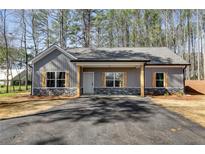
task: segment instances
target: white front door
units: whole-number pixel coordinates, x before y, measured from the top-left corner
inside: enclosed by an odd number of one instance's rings
[[[94,92],[94,72],[83,72],[83,94],[93,94]]]

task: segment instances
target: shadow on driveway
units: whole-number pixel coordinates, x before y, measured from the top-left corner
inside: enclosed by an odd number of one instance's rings
[[[0,144],[80,144],[205,144],[205,129],[194,123],[186,119],[160,107],[152,103],[149,98],[133,97],[83,97],[72,100],[68,100],[68,102],[45,112],[35,114],[19,118],[15,118],[8,120],[4,120],[0,122]]]
[[[117,121],[123,121],[127,120],[132,121],[145,121],[156,112],[153,108],[154,105],[152,105],[148,104],[147,100],[141,99],[137,100],[137,99],[115,98],[99,98],[96,97],[92,98],[79,98],[75,100],[69,101],[67,105],[63,105],[63,109],[62,107],[58,108],[45,112],[33,115],[34,116],[41,116],[47,119],[45,121],[42,117],[42,120],[34,121],[32,122],[37,123],[52,123],[54,122],[66,120],[70,122],[87,121],[92,121],[94,125],[95,124],[106,123]]]
[[[32,144],[37,145],[57,145],[55,144],[62,145],[66,145],[66,143],[64,142],[62,137],[53,137],[53,138],[41,140],[37,141]]]

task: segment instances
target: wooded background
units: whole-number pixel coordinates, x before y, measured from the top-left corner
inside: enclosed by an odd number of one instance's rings
[[[205,24],[205,14],[204,10],[89,10],[83,9],[85,10],[0,10],[0,69],[7,68],[7,76],[10,75],[8,70],[25,67],[27,71],[29,68],[28,61],[53,44],[59,44],[62,48],[85,47],[168,47],[175,53],[179,55],[192,65],[186,69],[186,79],[196,79],[200,80],[205,78]]]

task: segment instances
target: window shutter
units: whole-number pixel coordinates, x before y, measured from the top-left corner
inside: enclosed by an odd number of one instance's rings
[[[69,72],[65,72],[65,87],[70,87],[70,81]]]
[[[102,87],[106,87],[106,81],[105,76],[105,72],[102,72],[101,77],[101,85]]]
[[[165,72],[164,75],[164,85],[167,89],[168,85],[168,72]]]
[[[41,73],[41,87],[46,87],[46,69],[44,67]]]
[[[127,80],[128,76],[127,78],[127,72],[124,72],[124,82],[123,87],[127,87],[127,83],[128,85]]]
[[[156,87],[156,73],[155,71],[152,75],[152,87]]]

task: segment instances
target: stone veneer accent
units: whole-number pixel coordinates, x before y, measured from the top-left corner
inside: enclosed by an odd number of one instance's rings
[[[98,94],[109,95],[139,95],[140,93],[140,88],[94,88],[94,94]]]
[[[77,95],[77,88],[73,87],[75,88],[34,88],[33,91],[33,95],[42,96],[56,96],[60,95],[73,96]],[[140,88],[94,88],[94,94],[103,95],[140,95]],[[180,93],[184,93],[184,88],[145,88],[145,94],[154,95],[164,95],[165,93],[172,94],[180,92]],[[81,87],[81,95],[83,90]]]
[[[60,95],[73,96],[77,95],[77,88],[73,87],[75,88],[34,88],[33,91],[33,95],[42,96],[56,96]]]
[[[167,93],[169,94],[184,93],[184,88],[173,88],[175,87],[171,88],[173,87],[169,87],[167,88],[145,88],[145,94],[154,95],[163,95]]]
[[[94,94],[111,95],[140,95],[140,88],[94,88]],[[184,93],[184,88],[145,88],[145,94],[156,95],[164,95],[165,93],[172,94],[180,92],[180,93]]]

